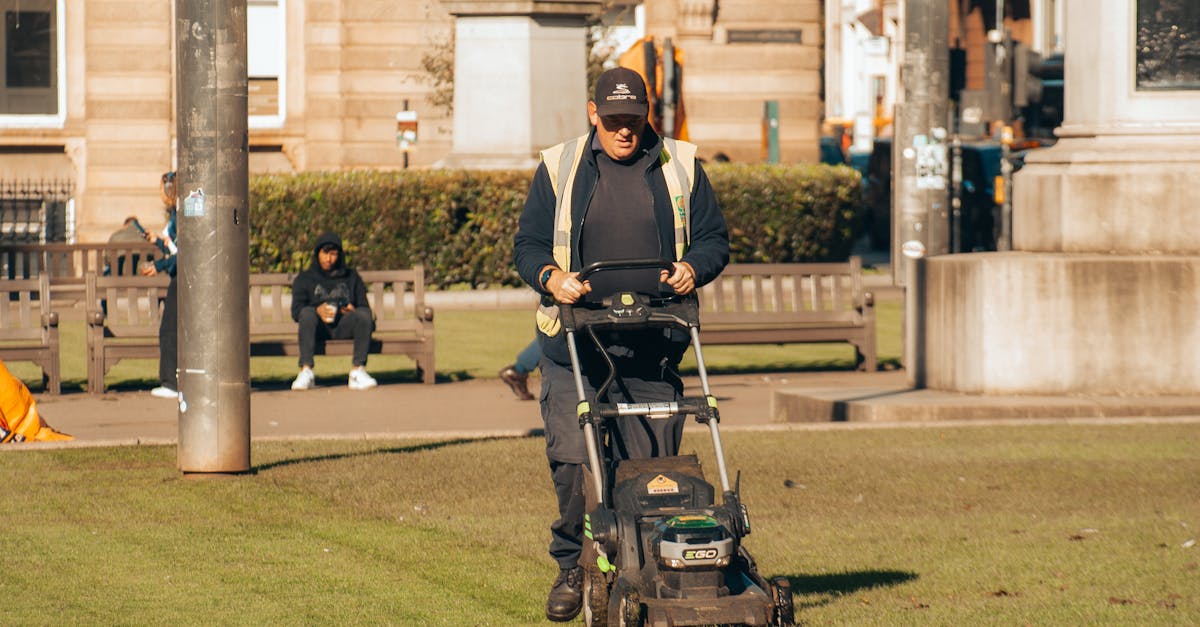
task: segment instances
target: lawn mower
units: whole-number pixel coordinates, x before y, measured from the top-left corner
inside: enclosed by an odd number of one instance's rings
[[[718,402],[710,389],[699,339],[699,306],[696,294],[682,295],[619,290],[561,308],[560,314],[571,358],[578,398],[578,414],[589,460],[584,473],[586,508],[584,542],[580,564],[583,569],[583,614],[586,625],[792,625],[794,616],[790,582],[783,577],[765,581],[742,542],[751,530],[747,509],[740,501],[738,484],[730,485],[719,430]],[[686,331],[694,351],[703,397],[684,397],[672,402],[609,402],[609,391],[620,374],[597,333],[620,336],[621,332],[654,328]],[[664,456],[645,459],[616,459],[613,441],[616,419],[631,416],[661,421],[677,415],[692,416],[711,433],[721,490],[721,501],[716,503],[714,487],[706,481],[695,455]],[[610,370],[592,398],[586,398],[577,336],[585,333],[597,347]],[[578,275],[581,281],[609,271],[671,272],[671,264],[657,260],[592,263]]]

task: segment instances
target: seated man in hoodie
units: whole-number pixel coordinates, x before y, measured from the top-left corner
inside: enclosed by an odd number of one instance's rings
[[[341,239],[336,233],[326,232],[318,237],[314,245],[314,256],[311,266],[297,276],[293,283],[291,312],[293,319],[299,323],[300,371],[292,385],[293,390],[311,389],[316,384],[313,371],[315,347],[319,339],[354,339],[352,363],[347,385],[353,390],[365,390],[377,385],[376,380],[367,373],[365,369],[374,324],[366,294],[365,284],[358,273],[345,265]]]

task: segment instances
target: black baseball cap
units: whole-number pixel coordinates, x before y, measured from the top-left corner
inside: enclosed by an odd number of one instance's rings
[[[626,115],[646,116],[648,112],[648,102],[645,82],[637,72],[623,67],[618,67],[606,71],[600,75],[597,81],[594,99],[598,116]]]

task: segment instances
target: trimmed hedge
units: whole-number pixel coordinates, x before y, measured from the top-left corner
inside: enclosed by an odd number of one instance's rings
[[[250,182],[251,223],[250,264],[251,272],[297,272],[308,266],[312,258],[311,242],[325,229],[341,234],[350,263],[360,269],[390,269],[425,264],[427,281],[432,287],[522,285],[511,263],[513,237],[533,172],[524,171],[409,170],[388,172],[360,171],[253,177]],[[740,262],[777,262],[845,259],[858,232],[861,191],[858,172],[848,167],[709,164],[706,168],[730,227],[732,260]]]
[[[820,165],[713,164],[705,167],[724,214],[730,234],[731,262],[746,263],[775,263],[846,260],[861,229],[862,202],[860,174],[851,167]]]

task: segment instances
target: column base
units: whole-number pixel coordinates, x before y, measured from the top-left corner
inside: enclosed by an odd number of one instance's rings
[[[1200,325],[1195,324],[1200,307],[1200,256],[1127,255],[1008,252],[937,256],[923,261],[919,293],[925,318],[916,322],[924,331],[923,381],[927,388],[981,394],[1080,394],[1129,395],[1200,394]]]
[[[1029,152],[1024,167],[1014,175],[1013,210],[1013,249],[1025,251],[1072,252],[1200,254],[1200,220],[1195,220],[1195,197],[1200,188],[1200,135],[1180,135],[1164,136],[1133,135],[1062,139],[1053,147]]]

